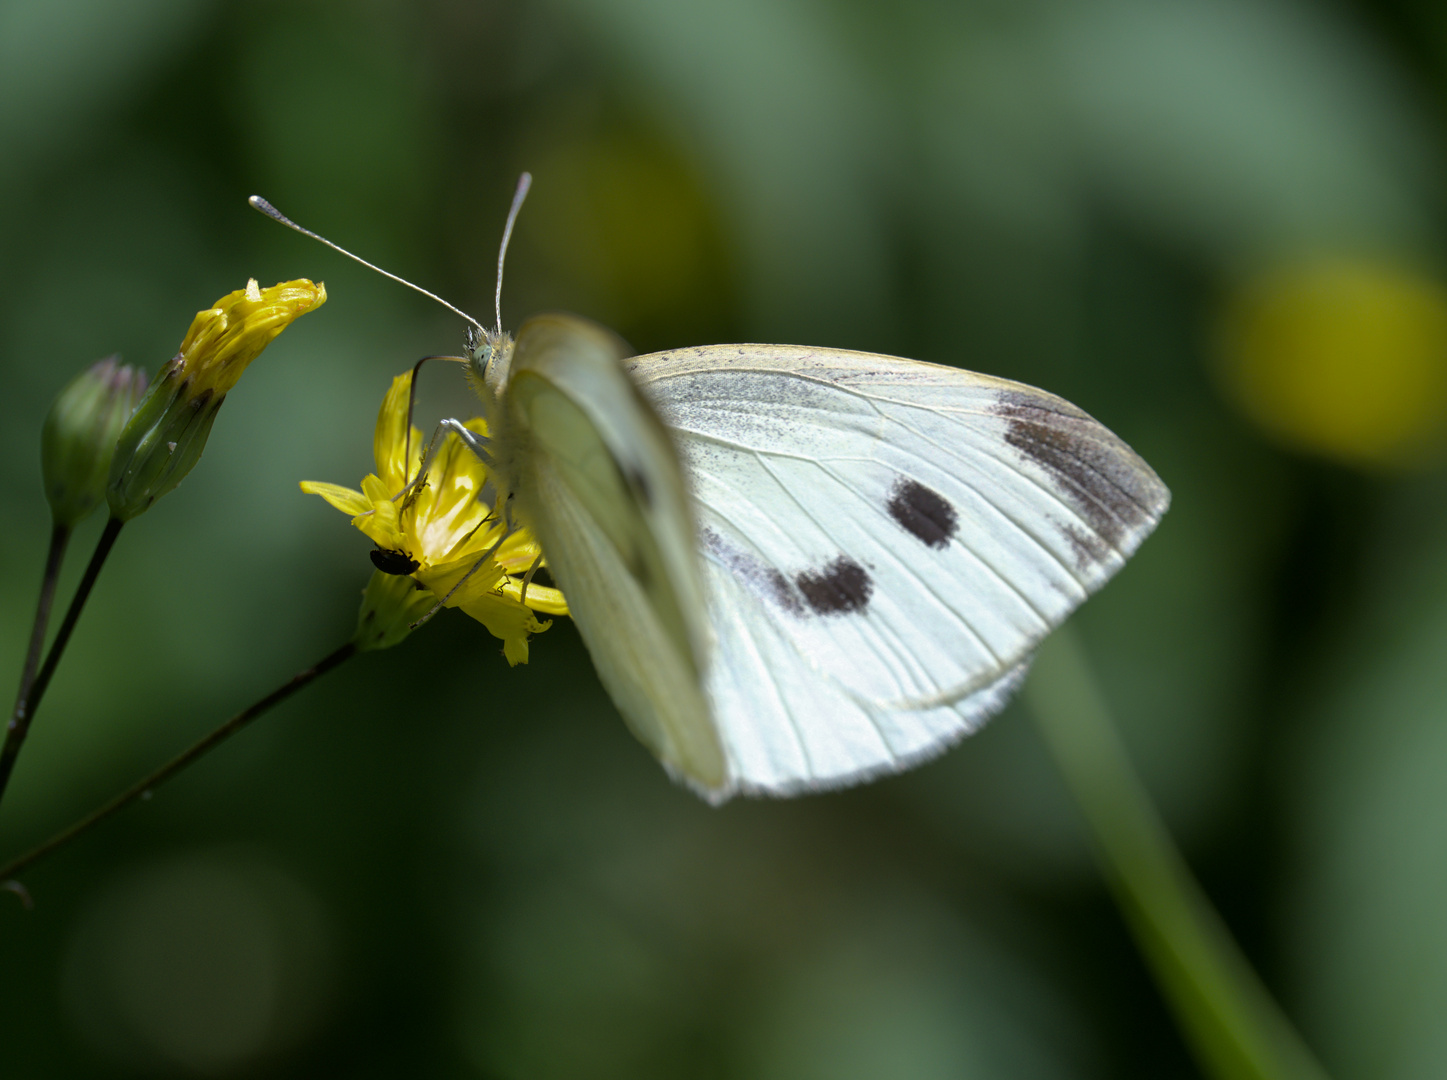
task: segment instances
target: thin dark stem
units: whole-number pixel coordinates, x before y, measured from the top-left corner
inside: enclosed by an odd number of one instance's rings
[[[27,735],[35,713],[63,653],[76,623],[102,567],[124,523],[112,517],[107,523],[43,665],[29,686],[22,685],[0,754],[0,798],[2,800],[19,753]],[[33,636],[30,648],[35,649],[36,642]],[[53,537],[51,556],[55,557]]]
[[[40,662],[60,569],[71,533],[70,527],[57,521],[53,527],[28,649],[12,715],[6,731],[15,729],[28,701]]]
[[[0,867],[0,882],[4,882],[42,857],[63,846],[130,803],[146,795],[154,788],[195,761],[255,719],[355,654],[357,646],[348,642],[311,667],[300,672],[280,687],[233,717],[166,763],[101,806],[35,848]]]

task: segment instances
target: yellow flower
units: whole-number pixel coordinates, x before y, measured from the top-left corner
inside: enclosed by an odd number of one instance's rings
[[[296,318],[326,302],[325,286],[302,279],[282,283],[262,290],[252,278],[245,288],[225,295],[211,308],[197,313],[177,355],[161,371],[120,434],[112,459],[106,495],[114,518],[128,522],[180,483],[200,458],[219,407],[247,367],[283,329]]]
[[[410,576],[436,597],[447,597],[447,607],[459,607],[504,641],[504,653],[510,665],[528,661],[528,635],[547,629],[551,622],[540,622],[533,612],[567,615],[566,601],[556,588],[529,584],[523,605],[524,576],[542,554],[536,541],[527,529],[518,529],[504,539],[505,525],[495,505],[481,501],[492,494],[486,466],[455,434],[447,433],[422,482],[407,489],[422,463],[424,446],[421,431],[408,425],[407,410],[412,376],[410,372],[395,377],[379,412],[373,443],[377,472],[364,478],[361,492],[330,483],[303,481],[301,490],[318,495],[352,517],[352,523],[378,546],[373,560],[382,572]],[[485,422],[474,418],[465,427],[485,437]],[[493,554],[475,571],[468,573],[490,550]]]

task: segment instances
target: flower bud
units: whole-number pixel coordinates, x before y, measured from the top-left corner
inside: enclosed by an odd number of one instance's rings
[[[118,364],[119,357],[113,356],[96,363],[72,381],[58,394],[43,423],[41,445],[41,466],[46,496],[56,524],[70,528],[82,521],[103,500],[116,441],[148,383],[144,372],[132,366]]]
[[[219,299],[213,308],[197,313],[177,355],[164,367],[120,435],[111,465],[107,494],[112,516],[124,522],[137,516],[178,485],[201,457],[217,411],[248,365],[294,319],[325,302],[325,287],[301,278],[262,290],[253,278],[246,287]]]
[[[370,651],[390,648],[406,638],[414,624],[436,606],[438,598],[429,590],[419,585],[409,577],[390,574],[377,570],[373,574],[365,590],[352,643],[358,651]]]

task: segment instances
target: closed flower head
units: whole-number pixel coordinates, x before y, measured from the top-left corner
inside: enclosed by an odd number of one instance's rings
[[[116,356],[99,361],[69,383],[55,399],[42,428],[41,459],[45,491],[56,523],[69,528],[83,520],[105,497],[106,486],[116,441],[148,383],[144,372],[132,366],[119,364]]]

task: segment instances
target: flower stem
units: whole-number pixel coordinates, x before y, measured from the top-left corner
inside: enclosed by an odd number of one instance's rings
[[[71,528],[57,521],[53,525],[31,636],[11,720],[7,726],[7,731],[16,729],[29,696],[39,666],[60,569],[71,533]]]
[[[132,802],[149,794],[151,790],[198,759],[255,719],[355,654],[358,650],[351,641],[332,652],[316,664],[298,673],[287,682],[227,721],[158,768],[82,818],[38,846],[0,867],[0,882],[4,882],[42,857],[66,844]]]
[[[1132,766],[1112,722],[1109,710],[1077,639],[1064,627],[1042,649],[1025,693],[1051,751],[1087,821],[1109,884],[1129,927],[1204,1074],[1222,1080],[1326,1080],[1326,1074],[1251,967],[1186,865]]]
[[[23,681],[0,754],[0,799],[4,795],[16,760],[27,735],[36,710],[49,684],[95,581],[124,523],[112,517],[107,523],[43,665],[34,680],[27,685]],[[58,574],[59,558],[65,547],[63,540],[58,553],[53,533],[50,557],[47,561],[47,577],[52,598],[55,584],[51,576],[52,566]],[[44,629],[37,613],[38,639],[43,640]],[[30,649],[35,654],[38,646],[37,634],[33,633]],[[42,590],[42,604],[48,617],[49,601]],[[26,670],[31,670],[29,658]]]

